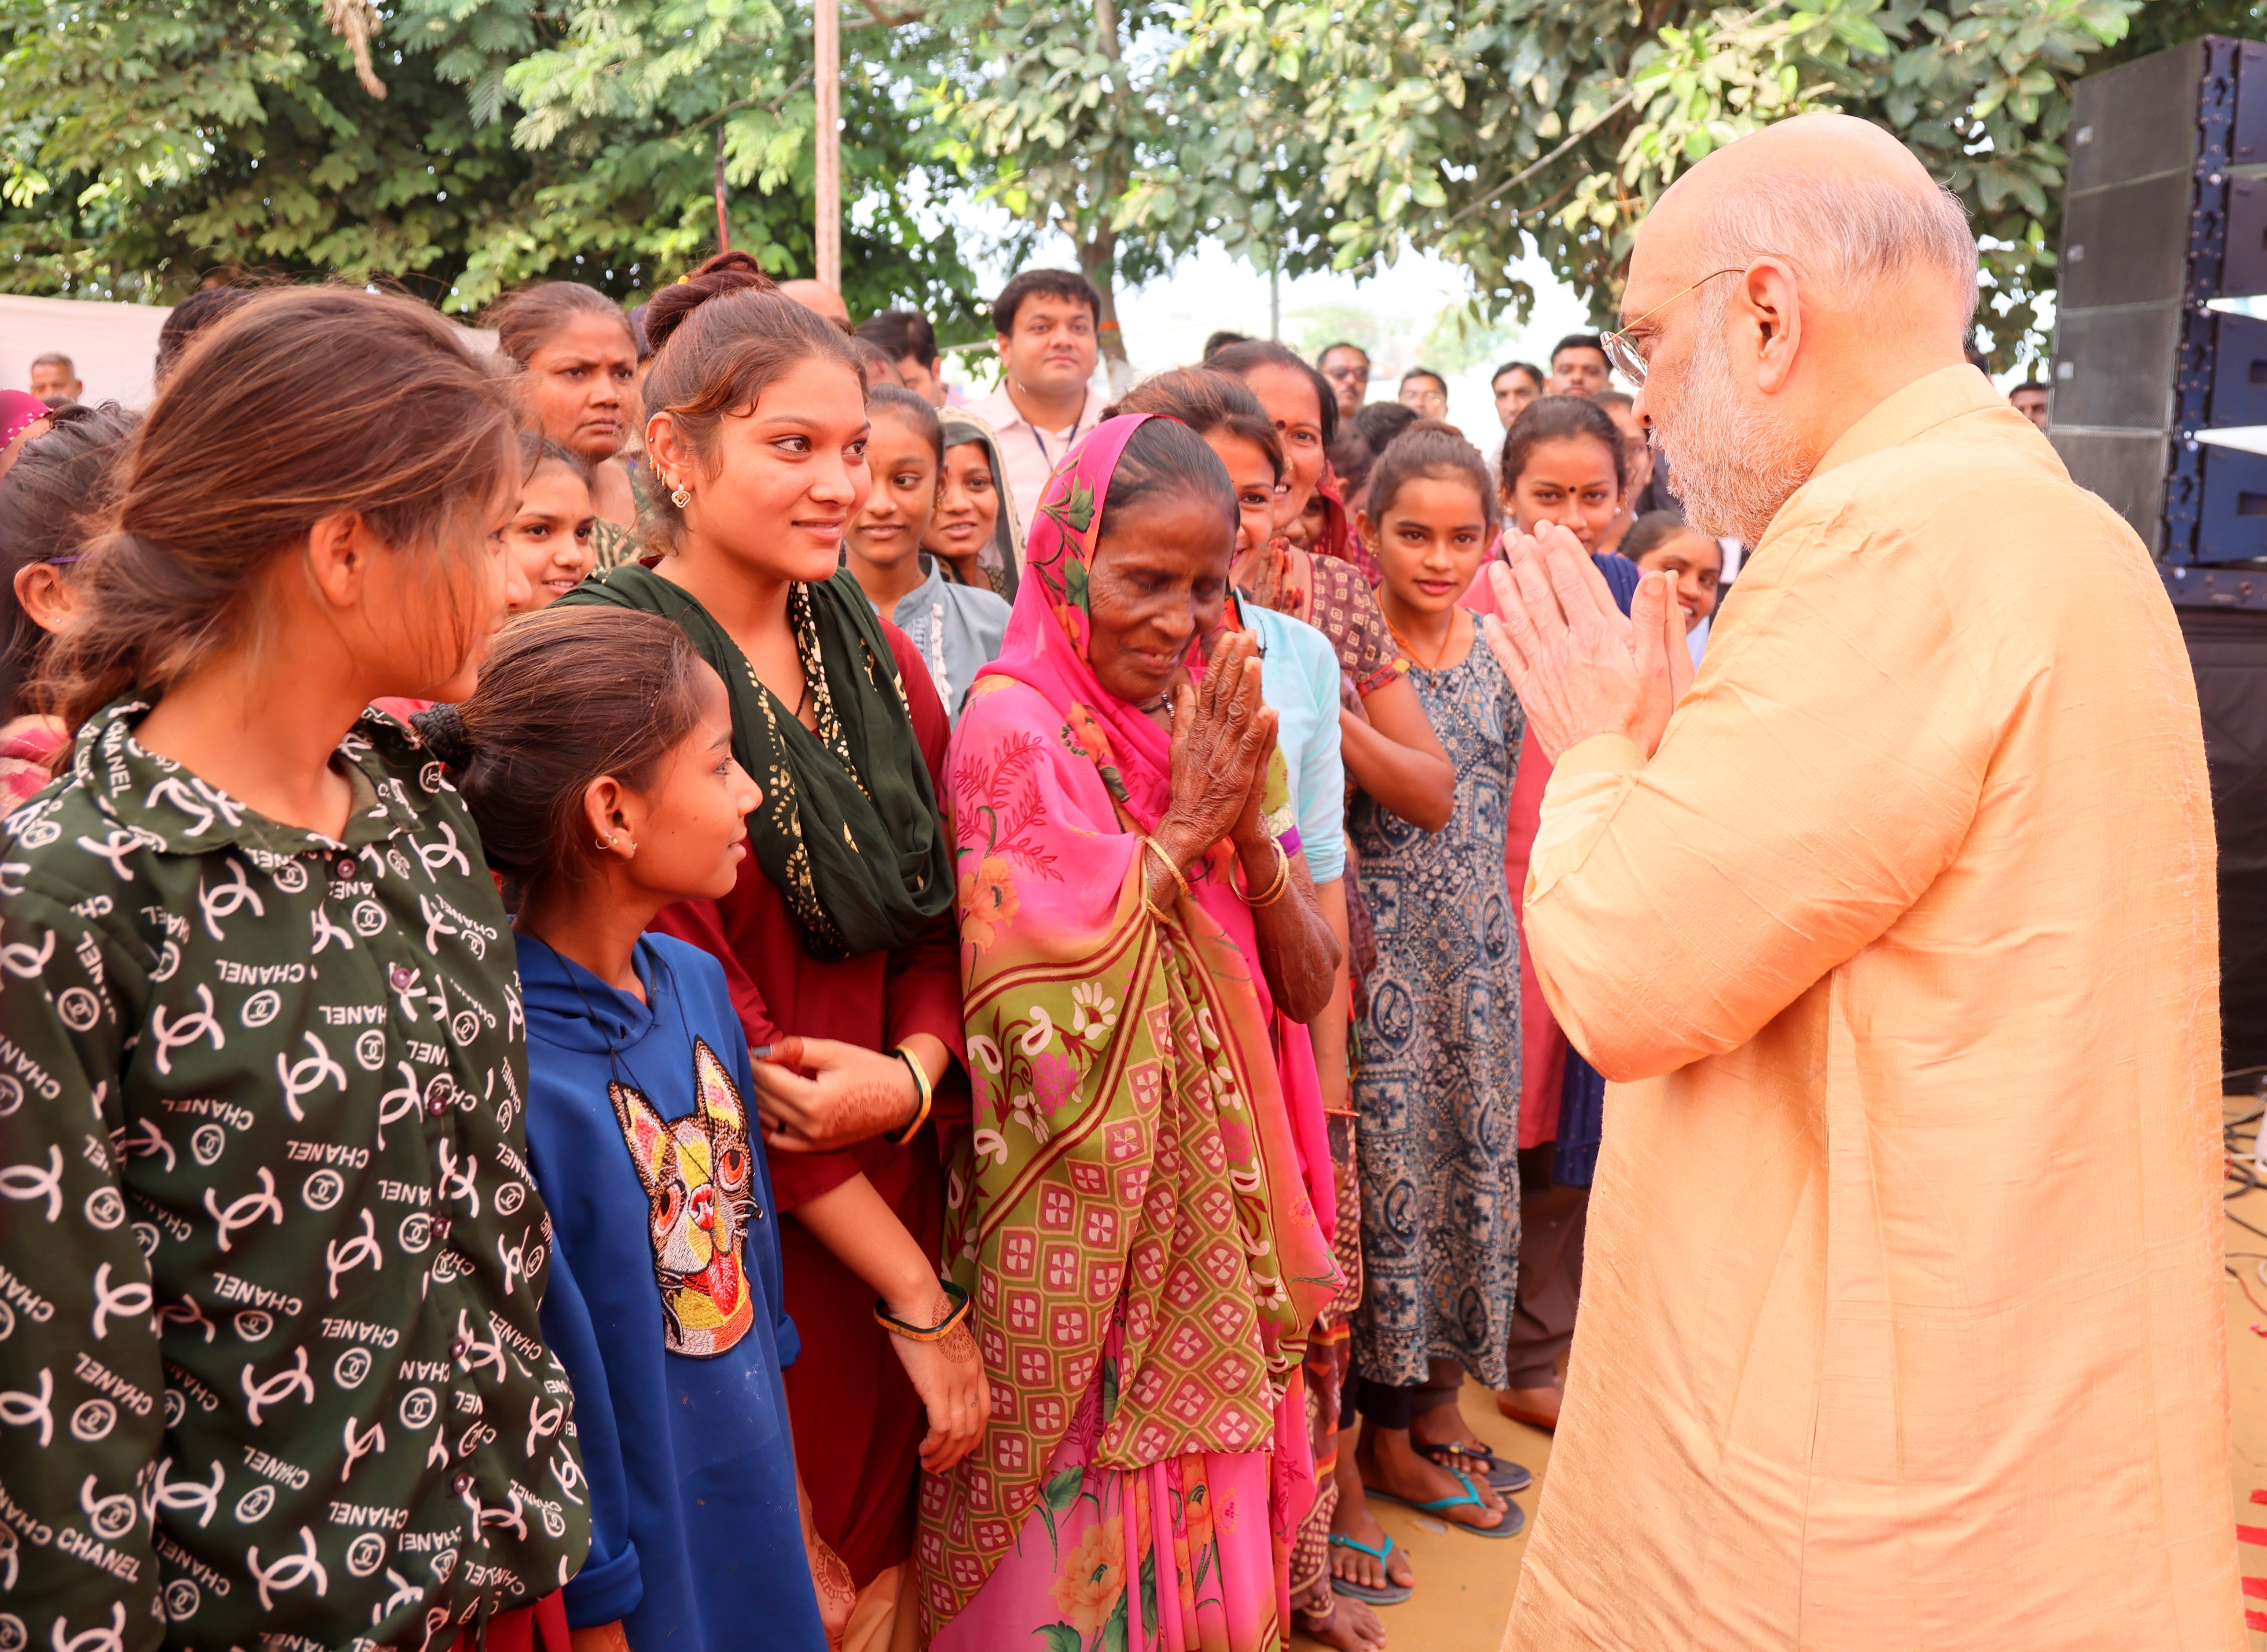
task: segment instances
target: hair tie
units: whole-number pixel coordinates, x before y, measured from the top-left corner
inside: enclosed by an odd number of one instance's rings
[[[411,722],[427,748],[445,766],[459,769],[468,764],[473,751],[457,705],[443,702],[412,716]]]

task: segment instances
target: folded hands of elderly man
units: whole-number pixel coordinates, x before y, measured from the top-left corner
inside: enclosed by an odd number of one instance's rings
[[[1505,560],[1488,570],[1500,613],[1484,620],[1485,640],[1522,702],[1531,734],[1553,763],[1567,749],[1602,734],[1623,734],[1650,758],[1693,672],[1683,616],[1669,576],[1645,574],[1625,617],[1592,559],[1568,529],[1552,524],[1537,534],[1508,533]]]

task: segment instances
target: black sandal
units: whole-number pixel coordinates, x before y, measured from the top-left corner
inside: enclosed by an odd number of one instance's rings
[[[1526,1467],[1496,1456],[1486,1446],[1472,1447],[1459,1441],[1434,1444],[1417,1444],[1418,1451],[1439,1465],[1455,1472],[1465,1472],[1483,1479],[1495,1490],[1508,1494],[1524,1490],[1532,1484],[1532,1475]]]

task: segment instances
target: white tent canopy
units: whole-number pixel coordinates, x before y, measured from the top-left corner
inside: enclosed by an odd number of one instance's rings
[[[152,393],[152,374],[159,331],[171,312],[170,307],[17,296],[0,294],[0,388],[29,389],[31,361],[40,355],[56,351],[70,357],[84,387],[83,399],[92,404],[114,400],[131,407],[147,404]]]
[[[91,404],[114,400],[128,407],[143,407],[153,395],[152,375],[160,330],[171,312],[171,307],[0,294],[0,388],[30,389],[30,364],[37,356],[56,351],[70,357],[83,386],[82,400]],[[472,349],[486,354],[496,348],[494,332],[461,327]]]

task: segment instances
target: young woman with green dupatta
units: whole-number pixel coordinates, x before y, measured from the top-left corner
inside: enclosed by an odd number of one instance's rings
[[[950,782],[976,1127],[953,1172],[947,1256],[973,1301],[994,1407],[986,1441],[957,1470],[925,1478],[915,1570],[932,1652],[1045,1646],[1273,1652],[1288,1621],[1288,1544],[1314,1494],[1300,1369],[1307,1331],[1340,1282],[1308,1185],[1330,1198],[1330,1166],[1301,1164],[1270,1035],[1278,1015],[1309,1019],[1330,999],[1338,957],[1280,804],[1283,773],[1251,634],[1228,633],[1205,665],[1199,640],[1219,626],[1239,516],[1227,472],[1205,442],[1178,421],[1133,415],[1101,422],[1049,481],[1001,657],[978,678],[954,743]]]
[[[721,254],[650,301],[644,322],[657,351],[645,386],[648,452],[664,490],[644,559],[609,571],[561,599],[652,610],[673,620],[723,679],[733,700],[734,754],[764,794],[747,820],[751,853],[730,896],[667,908],[655,926],[700,945],[722,960],[756,1060],[753,1076],[781,1225],[787,1306],[801,1334],[801,1356],[786,1375],[794,1437],[818,1537],[840,1553],[859,1590],[894,1599],[897,1568],[909,1553],[916,1475],[957,1461],[980,1437],[988,1406],[976,1349],[936,1272],[943,1222],[937,1127],[966,1120],[961,998],[951,919],[952,865],[935,799],[950,728],[921,659],[837,565],[843,535],[869,491],[864,380],[844,338],[819,316],[780,296],[746,253]],[[935,1336],[893,1335],[884,1318]]]

